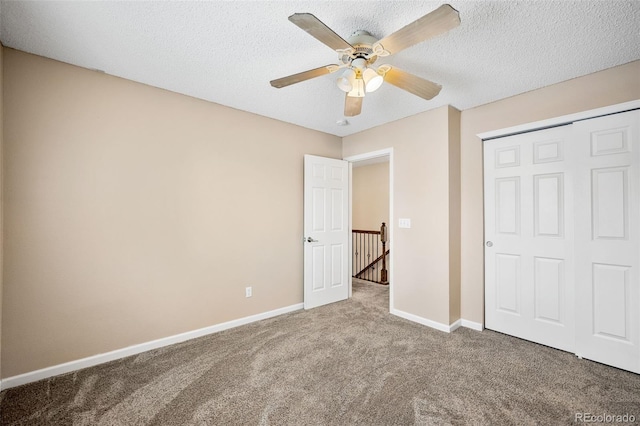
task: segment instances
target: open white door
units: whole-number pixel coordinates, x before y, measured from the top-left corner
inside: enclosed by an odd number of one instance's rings
[[[305,154],[304,166],[304,308],[308,309],[342,300],[347,299],[349,287],[349,201],[348,162]]]

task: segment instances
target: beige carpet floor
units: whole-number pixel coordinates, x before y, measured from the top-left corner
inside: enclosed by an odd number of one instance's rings
[[[388,288],[372,284],[355,283],[353,299],[308,311],[300,311],[9,390],[0,393],[0,418],[3,425],[411,425],[574,424],[576,413],[619,415],[630,414],[640,420],[640,376],[579,358],[573,355],[490,331],[479,332],[463,329],[447,334],[388,315]]]

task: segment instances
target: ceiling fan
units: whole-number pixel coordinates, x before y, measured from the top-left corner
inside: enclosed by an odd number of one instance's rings
[[[297,13],[288,17],[290,21],[338,53],[339,63],[327,65],[271,81],[271,87],[280,88],[328,74],[340,71],[336,82],[338,87],[346,93],[344,116],[355,116],[361,113],[363,99],[365,95],[378,89],[384,81],[427,100],[431,99],[439,93],[442,87],[438,84],[406,72],[388,64],[379,65],[376,69],[373,65],[379,57],[386,57],[445,32],[459,25],[460,21],[458,11],[446,4],[382,39],[378,40],[365,31],[361,30],[354,32],[347,42],[312,14],[308,13]]]

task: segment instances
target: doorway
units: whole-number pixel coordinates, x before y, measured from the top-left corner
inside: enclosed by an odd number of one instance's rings
[[[393,148],[382,150],[344,158],[350,163],[350,213],[350,230],[352,237],[350,244],[350,250],[352,254],[350,261],[350,268],[352,277],[349,296],[353,297],[353,291],[371,290],[373,286],[378,287],[377,292],[386,290],[385,302],[388,296],[388,308],[391,312],[393,304],[393,171]],[[357,241],[368,235],[373,242],[373,250],[364,247],[367,252],[356,255],[356,251],[363,248]],[[380,235],[381,226],[384,221],[386,228],[386,239]],[[382,281],[382,273],[388,284],[375,283]],[[381,240],[387,240],[382,250]],[[383,253],[385,265],[383,269],[382,260]]]

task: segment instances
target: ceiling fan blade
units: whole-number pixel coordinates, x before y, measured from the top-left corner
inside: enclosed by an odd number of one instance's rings
[[[270,81],[271,86],[276,88],[280,88],[304,81],[321,76],[334,72],[338,69],[338,65],[332,64],[295,74],[278,79]]]
[[[362,107],[363,97],[351,97],[347,95],[345,99],[345,103],[344,116],[352,117],[360,114]]]
[[[459,25],[460,20],[458,11],[447,4],[445,4],[433,11],[386,37],[378,41],[375,45],[380,45],[383,51],[393,54],[443,33]],[[376,50],[374,45],[374,51]]]
[[[354,49],[351,45],[313,15],[309,13],[297,13],[290,16],[288,19],[293,23],[329,47],[334,50],[345,49]]]
[[[384,75],[384,81],[389,83],[397,87],[407,91],[424,99],[429,100],[438,95],[442,87],[441,85],[422,78],[393,67],[388,70]]]

